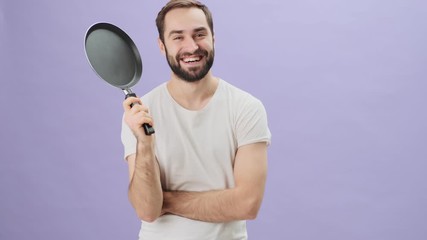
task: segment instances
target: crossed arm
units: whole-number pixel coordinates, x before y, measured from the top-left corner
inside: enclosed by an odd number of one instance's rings
[[[129,190],[129,196],[132,202],[139,202],[140,204],[133,204],[140,218],[146,221],[153,221],[162,214],[173,214],[196,220],[208,222],[226,222],[230,221],[252,219],[256,218],[258,212],[263,198],[265,186],[267,170],[267,146],[265,142],[260,142],[243,146],[239,148],[236,154],[234,168],[235,187],[230,189],[201,192],[184,192],[180,191],[159,193],[160,181],[157,177],[159,170],[157,162],[153,165],[147,165],[156,174],[150,175],[143,167],[138,169],[137,167],[143,158],[136,155],[132,155],[128,157],[129,165],[129,171],[131,178],[131,184]],[[143,184],[145,188],[135,182],[154,181],[154,184]],[[146,200],[138,200],[136,199],[141,198]],[[144,174],[135,172],[144,172]],[[143,178],[149,176],[152,178]]]

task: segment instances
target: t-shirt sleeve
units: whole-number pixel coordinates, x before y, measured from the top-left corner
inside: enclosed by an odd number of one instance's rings
[[[125,159],[130,155],[136,153],[136,139],[131,130],[125,122],[123,117],[122,121],[121,140],[124,147],[124,159]]]
[[[260,142],[266,142],[269,146],[271,142],[271,134],[268,125],[267,116],[265,108],[263,104],[257,99],[252,98],[245,102],[239,110],[237,117],[236,133],[237,135],[237,143],[238,147],[249,144]]]

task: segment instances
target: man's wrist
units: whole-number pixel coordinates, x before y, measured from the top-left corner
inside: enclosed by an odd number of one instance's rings
[[[167,213],[171,213],[171,202],[169,201],[173,198],[171,198],[172,194],[171,192],[164,191],[163,194],[163,201],[162,212]]]
[[[137,150],[140,151],[144,152],[145,153],[150,153],[154,152],[154,147],[151,141],[145,141],[137,139]]]

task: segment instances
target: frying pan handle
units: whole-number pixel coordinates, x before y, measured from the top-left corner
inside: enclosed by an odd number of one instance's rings
[[[155,131],[154,128],[150,125],[146,123],[145,123],[141,126],[143,126],[145,134],[147,135],[151,135],[156,132]],[[126,100],[129,97],[137,97],[135,93],[127,93],[125,97]],[[131,106],[132,108],[134,104],[132,102]]]

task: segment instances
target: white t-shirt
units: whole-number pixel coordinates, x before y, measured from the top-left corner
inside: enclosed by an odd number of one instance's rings
[[[265,109],[260,100],[222,80],[219,80],[218,88],[209,102],[202,110],[192,111],[184,108],[173,100],[168,91],[165,83],[152,90],[142,98],[142,102],[149,107],[151,115],[155,124],[156,144],[155,154],[160,166],[161,182],[164,189],[176,191],[204,191],[225,189],[234,187],[233,167],[235,155],[239,147],[248,144],[259,142],[265,142],[270,143],[271,135],[268,127]],[[140,234],[140,240],[222,240],[237,240],[247,239],[246,226],[246,221],[236,221],[224,223],[212,223],[197,221],[173,215],[164,215],[152,223],[142,222]],[[124,145],[125,158],[136,152],[136,139],[127,125],[123,122],[122,131],[122,141]]]

